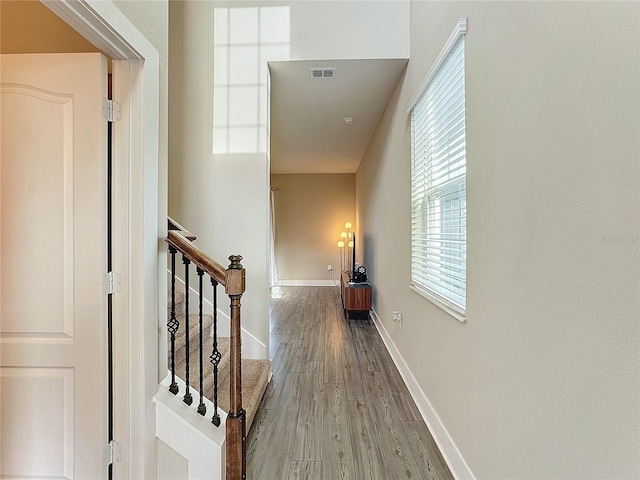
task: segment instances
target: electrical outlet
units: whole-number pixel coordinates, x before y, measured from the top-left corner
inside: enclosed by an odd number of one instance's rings
[[[330,264],[329,263],[327,270],[329,271],[333,271],[332,265]]]
[[[402,313],[401,313],[397,311],[393,311],[392,314],[392,318],[395,323],[398,323],[400,328],[402,327]]]

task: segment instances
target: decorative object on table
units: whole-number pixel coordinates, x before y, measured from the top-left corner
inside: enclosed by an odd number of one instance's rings
[[[354,269],[353,282],[356,283],[362,283],[367,282],[367,278],[366,269],[363,265],[359,265]]]

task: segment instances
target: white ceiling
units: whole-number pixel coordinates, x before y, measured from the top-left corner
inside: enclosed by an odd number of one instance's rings
[[[376,59],[370,60],[275,61],[269,63],[271,78],[271,173],[277,174],[308,173],[355,173],[391,95],[407,63],[408,59]],[[335,68],[333,78],[311,78],[309,68]],[[348,115],[355,119],[352,125],[345,125],[344,120]]]

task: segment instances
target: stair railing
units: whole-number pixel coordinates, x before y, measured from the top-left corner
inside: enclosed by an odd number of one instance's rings
[[[186,345],[185,393],[182,400],[189,406],[193,400],[190,392],[189,337],[189,278],[190,264],[194,264],[198,278],[199,304],[199,374],[200,402],[197,410],[201,415],[206,416],[203,387],[204,370],[203,355],[203,279],[204,273],[209,276],[213,290],[213,333],[212,352],[209,359],[213,366],[213,399],[214,409],[212,422],[216,427],[220,427],[220,417],[218,413],[218,366],[222,356],[218,349],[217,326],[217,286],[221,285],[230,299],[230,405],[226,421],[226,480],[246,479],[246,414],[242,404],[241,343],[241,298],[245,290],[245,270],[241,263],[242,257],[238,255],[229,256],[230,264],[226,269],[198,248],[193,242],[196,237],[188,232],[173,220],[169,219],[169,229],[167,240],[171,266],[171,304],[167,326],[170,340],[171,383],[168,390],[176,396],[180,390],[176,382],[175,359],[175,339],[180,327],[176,312],[175,290],[176,268],[176,255],[180,252],[185,269],[185,307],[184,326]]]

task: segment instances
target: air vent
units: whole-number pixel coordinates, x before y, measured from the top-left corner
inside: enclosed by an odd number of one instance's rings
[[[310,74],[311,78],[331,78],[334,76],[335,72],[335,68],[310,68]]]

